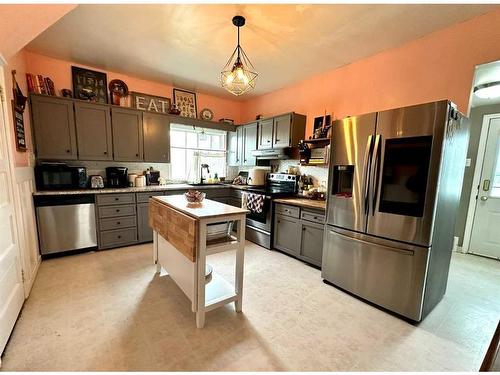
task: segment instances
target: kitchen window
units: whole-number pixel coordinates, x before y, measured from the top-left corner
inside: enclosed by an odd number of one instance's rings
[[[225,177],[226,173],[226,132],[221,130],[207,129],[177,124],[171,124],[170,130],[171,150],[171,179],[177,181],[200,182],[200,168],[201,164],[208,164],[212,179],[217,172],[218,177]],[[204,174],[204,177],[208,178],[208,176]]]

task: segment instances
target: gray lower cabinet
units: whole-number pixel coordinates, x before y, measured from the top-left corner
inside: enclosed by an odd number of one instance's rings
[[[300,220],[292,217],[288,217],[283,215],[279,214],[275,215],[274,238],[274,247],[280,250],[288,253],[295,256],[299,255],[300,240],[301,234],[301,230]]]
[[[138,242],[148,242],[153,241],[153,232],[149,224],[149,203],[137,203],[137,216],[138,238]]]
[[[113,160],[112,149],[112,136],[111,125],[110,108],[105,105],[100,105],[93,103],[75,102],[75,120],[77,137],[78,153],[78,158],[82,160]]]
[[[51,159],[74,160],[78,159],[77,143],[73,104],[72,99],[65,99],[46,96],[30,96],[35,149],[37,158],[42,159]]]
[[[133,244],[138,242],[138,232],[136,206],[136,197],[135,193],[122,193],[120,194],[106,194],[98,195],[96,200],[97,204],[98,236],[98,249],[106,249]]]
[[[137,222],[138,242],[149,242],[153,241],[153,233],[152,229],[149,225],[149,199],[154,196],[161,196],[165,193],[161,191],[162,192],[157,192],[137,193],[136,197],[137,203]]]
[[[282,204],[275,204],[274,234],[274,248],[285,252],[311,264],[321,267],[323,248],[324,218],[324,213],[320,211]]]
[[[112,108],[111,114],[112,122],[113,146],[113,156],[115,161],[143,161],[143,123],[142,112],[137,110],[121,108]]]
[[[144,112],[143,117],[144,145],[144,161],[149,162],[163,162],[167,163],[170,162],[170,122],[169,117],[159,114]]]
[[[307,261],[320,267],[322,262],[322,254],[324,226],[320,224],[312,223],[308,223],[304,221],[301,221],[301,238],[300,251],[299,255]]]

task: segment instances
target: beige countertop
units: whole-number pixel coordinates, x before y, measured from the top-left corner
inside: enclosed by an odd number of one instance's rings
[[[303,198],[279,198],[274,200],[275,203],[280,203],[292,205],[307,208],[317,209],[321,210],[326,211],[326,201],[322,201]]]
[[[196,219],[200,219],[229,216],[237,214],[246,214],[248,210],[228,205],[208,199],[204,199],[201,203],[196,204],[188,203],[183,195],[173,195],[171,196],[161,196],[153,197],[154,200]]]

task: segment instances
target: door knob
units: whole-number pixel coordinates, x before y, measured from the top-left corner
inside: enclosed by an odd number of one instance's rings
[[[481,201],[487,201],[488,199],[488,197],[486,196],[481,196],[480,200],[481,198]]]

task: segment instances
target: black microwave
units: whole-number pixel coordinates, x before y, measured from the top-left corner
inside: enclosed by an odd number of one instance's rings
[[[46,163],[35,166],[35,181],[37,190],[48,190],[71,189],[81,189],[87,187],[87,175],[85,167],[70,166],[64,163]]]

